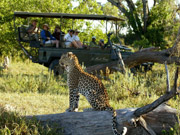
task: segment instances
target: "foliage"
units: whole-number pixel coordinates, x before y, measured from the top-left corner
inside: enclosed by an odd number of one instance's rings
[[[171,127],[169,131],[167,131],[163,130],[162,133],[162,135],[179,135],[180,130],[179,129],[179,124],[177,123],[172,129]]]
[[[177,34],[178,26],[179,26],[178,22],[174,21],[176,20],[176,16],[174,12],[174,11],[176,7],[173,0],[169,0],[171,1],[161,1],[159,4],[152,8],[149,16],[149,20],[150,24],[147,29],[147,33],[146,31],[145,36],[149,41],[149,43],[150,45],[158,47],[158,46],[162,48],[163,49],[172,46],[172,39],[173,39],[177,36],[172,35],[172,33],[176,32]],[[171,42],[168,43],[169,40],[171,40]]]
[[[45,127],[42,126],[36,119],[28,120],[24,117],[20,116],[19,114],[15,112],[7,111],[6,109],[2,108],[0,108],[0,134],[3,135],[18,135],[22,134],[27,135],[54,135],[58,134],[56,132],[57,129],[51,129],[48,125]],[[59,128],[59,130],[63,130],[61,129]]]
[[[11,54],[12,56],[16,55],[21,55],[22,51],[18,51],[20,50],[20,48],[17,43],[15,37],[16,39],[17,33],[16,36],[14,32],[14,28],[13,17],[14,11],[41,12],[52,12],[71,13],[72,11],[72,5],[70,0],[65,0],[67,1],[61,0],[53,0],[55,1],[48,0],[45,2],[46,1],[36,0],[25,0],[27,1],[21,0],[13,0],[15,1],[9,0],[2,0],[0,3],[1,12],[0,13],[0,38],[0,56],[5,55],[9,55]],[[54,21],[55,20],[51,20],[39,18],[38,21],[40,22],[39,26],[41,27],[43,23],[48,22],[50,25],[54,23]],[[17,21],[16,19],[16,24],[20,25],[29,23],[28,22],[28,19],[18,19]],[[59,21],[57,20],[55,22],[56,23]]]
[[[142,35],[141,40],[138,40],[134,41],[133,46],[137,48],[138,47],[142,47],[146,48],[149,47],[150,44],[148,39],[143,36]]]
[[[125,38],[125,43],[127,44],[140,43],[140,46],[145,47],[153,46],[160,47],[163,49],[170,47],[171,47],[173,42],[176,37],[176,34],[178,30],[179,24],[179,19],[177,16],[177,8],[176,1],[174,0],[167,0],[153,1],[154,3],[152,7],[149,6],[151,5],[148,5],[148,1],[145,2],[146,4],[143,5],[143,1],[141,0],[134,1],[128,0],[121,1],[113,0],[115,2],[120,2],[120,4],[115,5],[118,6],[120,11],[122,12],[124,17],[126,17],[127,22],[126,24],[128,25],[121,25],[127,28],[127,34],[122,36]],[[147,21],[144,20],[144,16],[146,12],[147,16]],[[144,12],[143,7],[147,7],[145,11]],[[146,26],[145,24],[146,21]],[[143,44],[144,41],[144,46]]]

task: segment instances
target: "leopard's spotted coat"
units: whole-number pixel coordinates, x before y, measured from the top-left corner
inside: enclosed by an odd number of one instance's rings
[[[117,130],[117,124],[116,111],[110,106],[107,92],[104,86],[100,80],[96,77],[92,75],[85,72],[80,65],[76,56],[71,52],[62,55],[60,61],[59,59],[59,64],[65,68],[67,72],[67,82],[69,89],[69,109],[66,110],[72,112],[73,111],[77,110],[78,106],[79,98],[79,94],[80,94],[84,95],[94,110],[101,111],[108,111],[112,112],[113,116],[113,123],[112,127],[114,135],[120,135]],[[122,131],[125,132],[121,134],[125,134],[126,131]]]

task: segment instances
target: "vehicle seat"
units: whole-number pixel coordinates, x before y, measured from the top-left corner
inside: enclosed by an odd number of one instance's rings
[[[29,35],[28,37],[27,28],[30,26],[24,25],[20,26],[22,27],[18,27],[18,30],[19,40],[25,42],[29,42],[30,40]]]
[[[50,43],[46,44],[43,44],[44,47],[55,47],[57,45]]]
[[[60,37],[60,43],[59,41],[60,47],[65,48],[66,48],[65,44],[64,35],[66,34],[61,34]]]
[[[24,42],[37,41],[37,40],[36,40],[32,37],[30,37],[27,31],[27,29],[30,27],[27,25],[23,25],[20,27],[18,27],[19,39],[20,41]],[[40,37],[38,33],[38,38]],[[40,40],[38,40],[38,41],[39,41]]]

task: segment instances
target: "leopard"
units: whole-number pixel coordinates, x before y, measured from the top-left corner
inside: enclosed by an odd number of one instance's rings
[[[88,110],[99,111],[110,111],[108,112],[112,113],[112,130],[114,134],[115,135],[125,135],[127,131],[127,129],[128,128],[124,127],[122,133],[119,133],[117,129],[117,124],[118,126],[117,119],[117,115],[115,110],[110,106],[109,101],[108,95],[107,91],[102,82],[102,81],[95,76],[84,71],[82,67],[79,63],[77,56],[71,52],[67,52],[67,53],[61,55],[61,57],[59,61],[59,65],[65,69],[67,73],[67,84],[69,88],[69,108],[65,111],[70,112],[77,112],[78,110],[80,94],[81,94],[86,97],[87,101],[88,101],[92,108],[88,108]]]

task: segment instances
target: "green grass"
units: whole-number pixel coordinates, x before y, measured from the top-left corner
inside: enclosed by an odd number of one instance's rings
[[[2,112],[0,115],[1,118],[3,116],[5,121],[7,118],[8,124],[4,122],[0,123],[1,129],[0,127],[1,134],[5,134],[6,130],[10,130],[11,134],[18,128],[13,126],[18,123],[18,127],[23,129],[30,134],[35,134],[36,131],[38,135],[41,134],[41,129],[44,128],[39,125],[37,121],[28,122],[21,116],[30,115],[45,114],[49,114],[60,113],[65,112],[69,105],[68,92],[68,88],[66,84],[66,79],[65,75],[62,77],[55,77],[49,73],[47,68],[38,64],[34,64],[28,60],[23,62],[11,62],[9,70],[0,70],[0,106],[3,108],[7,106],[12,106],[14,110],[11,112],[6,111],[5,117]],[[110,100],[110,104],[116,109],[136,107],[140,107],[152,102],[158,98],[166,92],[166,76],[164,68],[164,65],[158,65],[153,66],[153,72],[149,71],[146,75],[143,73],[139,73],[135,75],[128,73],[125,75],[118,73],[111,74],[110,77],[111,81],[102,80],[108,92]],[[79,112],[86,108],[89,108],[90,106],[86,99],[82,95],[80,99]],[[177,97],[176,99],[172,98],[169,102],[170,106],[174,107],[179,109],[179,98]],[[171,85],[173,85],[175,66],[169,66]],[[54,132],[53,129],[48,128],[47,134]],[[12,120],[12,116],[18,118],[17,122]],[[35,129],[31,129],[33,124],[35,124]],[[30,130],[34,130],[34,133],[31,133]],[[25,123],[22,126],[21,123]]]
[[[8,111],[5,109],[4,108],[0,108],[0,135],[57,135],[57,130],[62,130],[61,128],[57,128],[51,129],[47,124],[46,126],[42,126],[34,117],[34,119],[28,120],[24,117],[19,115],[18,113],[14,112]]]

